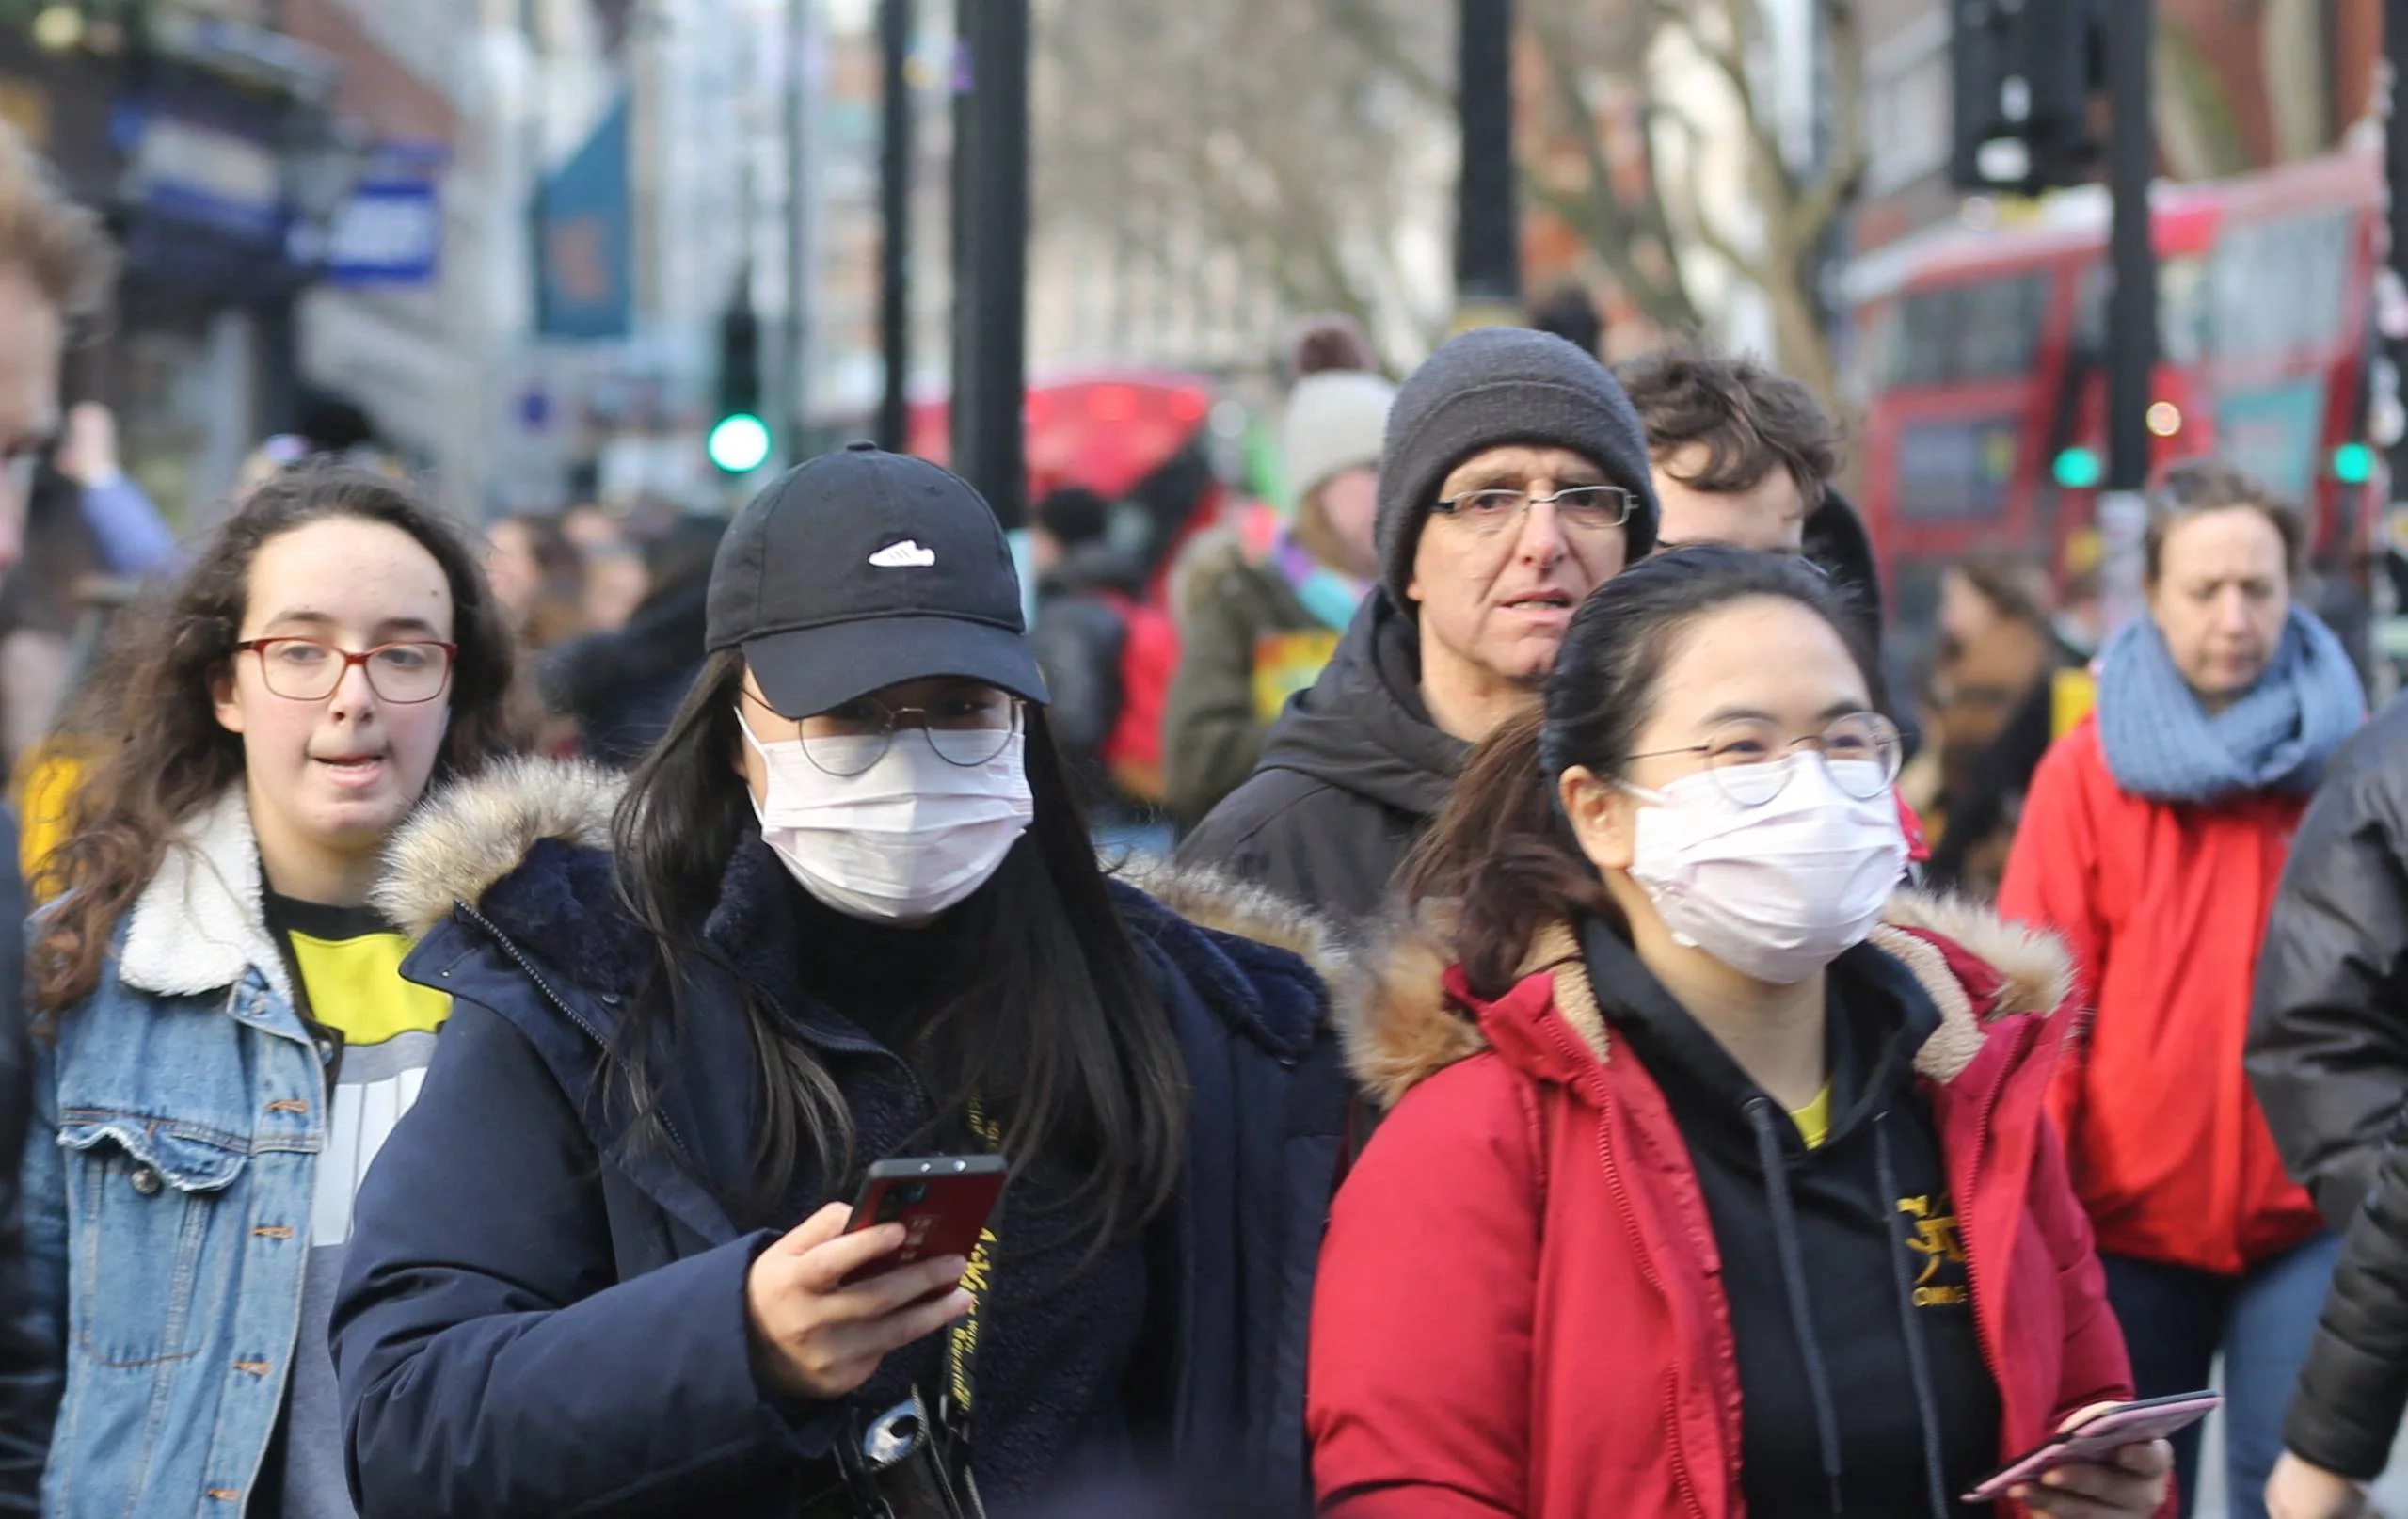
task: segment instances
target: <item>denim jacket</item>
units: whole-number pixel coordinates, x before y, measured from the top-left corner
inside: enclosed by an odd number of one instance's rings
[[[33,1313],[63,1364],[63,1388],[42,1494],[45,1513],[71,1516],[240,1515],[247,1511],[279,1414],[298,1334],[317,1158],[323,1145],[324,1058],[295,1009],[285,965],[263,923],[262,872],[248,810],[239,787],[196,816],[120,926],[97,990],[59,1019],[56,1045],[39,1045],[24,1186]]]

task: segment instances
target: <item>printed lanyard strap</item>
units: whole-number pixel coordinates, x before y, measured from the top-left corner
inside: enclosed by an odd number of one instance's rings
[[[961,1285],[972,1297],[968,1312],[949,1331],[947,1393],[941,1412],[943,1422],[957,1437],[966,1441],[974,1404],[974,1370],[997,1239],[995,1225],[1000,1211],[999,1204],[981,1230]],[[989,1154],[1001,1153],[1001,1132],[975,1095],[968,1102],[967,1115],[970,1126]]]

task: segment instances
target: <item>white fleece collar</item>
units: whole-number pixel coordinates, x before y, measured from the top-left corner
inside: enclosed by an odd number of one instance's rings
[[[239,984],[247,969],[256,967],[273,989],[289,1003],[292,992],[283,961],[265,925],[263,872],[244,788],[238,784],[187,820],[132,909],[120,964],[120,982],[132,989],[163,996],[199,996]]]

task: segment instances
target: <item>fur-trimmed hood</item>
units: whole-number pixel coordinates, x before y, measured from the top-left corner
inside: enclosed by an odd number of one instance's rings
[[[422,937],[450,917],[456,903],[480,907],[548,843],[586,856],[569,875],[572,903],[589,918],[616,914],[602,856],[610,848],[613,818],[625,789],[626,776],[587,763],[525,759],[506,761],[431,796],[391,840],[374,900],[380,912],[414,937]],[[1363,999],[1359,965],[1329,922],[1269,891],[1206,870],[1140,861],[1115,870],[1116,879],[1195,927],[1290,952],[1305,962],[1329,988],[1333,1005]]]
[[[1921,1075],[1944,1084],[1964,1071],[1981,1050],[1988,1020],[2020,1015],[2052,1015],[2066,1006],[2075,983],[2071,959],[2056,938],[2005,922],[1985,908],[1954,899],[1903,891],[1892,898],[1871,941],[1904,964],[1938,1007],[1941,1025],[1916,1053],[1915,1067]],[[1448,921],[1443,908],[1426,907],[1418,919],[1383,946],[1357,981],[1361,996],[1341,1005],[1341,1031],[1354,1076],[1382,1109],[1393,1107],[1411,1087],[1489,1047],[1475,1016],[1446,989]],[[1540,935],[1523,966],[1523,974],[1551,973],[1555,1011],[1601,1061],[1608,1051],[1607,1026],[1571,925],[1560,923]],[[1988,974],[1970,975],[1951,963],[1951,948]]]

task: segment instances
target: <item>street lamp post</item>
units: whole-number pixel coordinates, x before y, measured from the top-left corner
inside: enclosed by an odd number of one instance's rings
[[[915,105],[908,70],[914,23],[914,0],[881,0],[879,12],[883,120],[880,193],[882,218],[880,316],[884,381],[877,424],[877,440],[886,450],[901,452],[908,440],[907,388],[910,359],[911,205]]]
[[[962,160],[954,209],[957,258],[957,361],[952,383],[951,437],[954,468],[985,496],[1007,529],[1025,520],[1024,410],[1026,292],[1029,187],[1029,0],[958,0],[958,24],[968,48],[968,91],[956,119],[965,126],[953,148]]]
[[[1511,87],[1512,0],[1459,0],[1458,106],[1461,145],[1455,254],[1459,328],[1519,321],[1521,307],[1520,241]]]
[[[2142,537],[2145,520],[2145,491],[2151,453],[2147,416],[2157,355],[2157,286],[2148,189],[2155,157],[2151,107],[2155,0],[2117,0],[2103,7],[2111,117],[2108,166],[2113,204],[2110,248],[2113,278],[2108,315],[2107,377],[2107,488],[2098,498],[2103,617],[2111,631],[2143,615]]]

